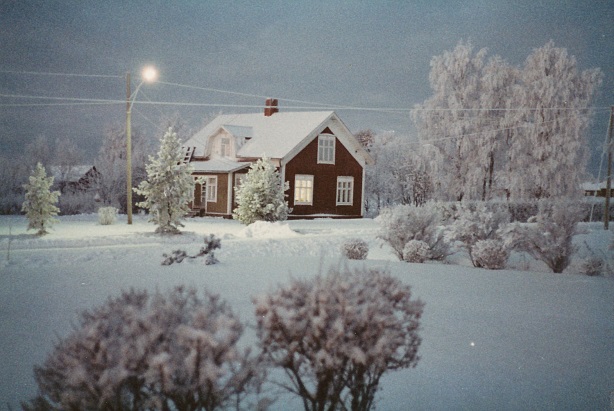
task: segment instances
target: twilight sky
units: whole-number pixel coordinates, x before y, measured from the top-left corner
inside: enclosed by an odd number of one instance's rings
[[[139,82],[139,72],[147,63],[157,66],[162,83],[143,86],[138,93],[133,114],[133,127],[143,129],[153,141],[160,137],[163,119],[178,115],[195,131],[213,114],[261,111],[265,96],[280,98],[280,110],[292,106],[335,109],[352,132],[365,128],[411,133],[411,122],[407,111],[393,113],[374,110],[349,110],[341,107],[410,109],[430,96],[428,77],[431,57],[452,49],[461,39],[471,41],[476,49],[487,47],[489,56],[499,55],[514,65],[521,65],[534,48],[543,46],[550,39],[576,57],[581,69],[600,67],[605,75],[595,106],[603,108],[597,112],[590,137],[591,145],[600,149],[606,133],[610,105],[614,104],[614,0],[510,0],[320,1],[158,1],[0,0],[0,155],[18,151],[41,134],[52,141],[59,137],[73,139],[92,159],[98,151],[106,127],[125,124],[125,72],[132,72],[133,90]],[[97,104],[57,99],[61,97],[108,100]],[[42,75],[33,73],[85,74],[89,76]],[[597,170],[599,157],[594,154],[590,169]],[[153,102],[173,102],[182,104],[146,104]]]

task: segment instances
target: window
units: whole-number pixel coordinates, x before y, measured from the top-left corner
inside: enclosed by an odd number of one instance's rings
[[[205,185],[202,190],[201,194],[206,202],[217,202],[217,176],[208,176],[204,179]]]
[[[335,164],[335,136],[328,134],[321,134],[318,138],[318,157],[317,162],[325,164]]]
[[[230,139],[228,138],[221,138],[220,141],[220,155],[223,157],[229,157],[230,155]]]
[[[313,175],[295,175],[294,196],[294,205],[312,205],[313,201]]]
[[[234,181],[235,189],[238,189],[243,183],[247,175],[248,174],[240,173],[236,173],[234,177]]]
[[[354,178],[350,176],[337,176],[337,188],[336,205],[353,205],[353,188]]]

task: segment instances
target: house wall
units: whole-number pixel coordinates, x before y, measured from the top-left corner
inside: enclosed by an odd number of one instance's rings
[[[195,194],[192,208],[200,210],[201,215],[230,215],[231,211],[228,210],[228,186],[229,182],[228,180],[229,174],[225,173],[206,173],[208,174],[198,173],[193,176],[217,176],[217,202],[204,202],[200,203],[200,199],[202,194],[202,188],[200,184],[195,184]]]
[[[298,154],[285,165],[285,180],[290,183],[290,188],[287,192],[289,207],[293,208],[290,217],[318,214],[337,215],[347,217],[361,217],[362,204],[363,170],[361,166],[336,137],[335,142],[335,164],[317,164],[318,144],[317,136]],[[314,176],[313,205],[294,205],[294,180],[296,174],[306,174]],[[337,182],[337,176],[350,176],[354,177],[353,202],[351,206],[346,205],[336,206]],[[327,128],[324,133],[331,133]]]

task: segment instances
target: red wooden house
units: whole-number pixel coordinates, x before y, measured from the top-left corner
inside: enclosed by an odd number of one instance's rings
[[[364,213],[364,195],[365,165],[373,160],[333,111],[317,112],[278,112],[276,100],[268,100],[264,114],[220,115],[184,144],[185,158],[194,168],[193,175],[205,184],[196,184],[193,201],[190,205],[194,214],[230,217],[235,206],[234,192],[252,163],[263,157],[268,158],[279,170],[283,180],[289,183],[290,189],[286,191],[288,204],[292,210],[288,218],[336,217],[341,218],[361,218]]]

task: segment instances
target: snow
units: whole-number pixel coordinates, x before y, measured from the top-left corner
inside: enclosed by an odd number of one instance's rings
[[[155,227],[145,216],[135,215],[133,225],[127,225],[122,215],[114,225],[99,226],[96,215],[62,217],[48,235],[40,238],[27,231],[27,220],[20,216],[0,216],[0,400],[14,409],[37,393],[32,368],[42,363],[58,339],[68,334],[80,311],[97,306],[126,289],[169,290],[180,283],[220,294],[244,322],[255,324],[253,296],[266,294],[292,278],[310,277],[341,261],[339,247],[347,238],[362,238],[370,245],[367,260],[342,262],[352,267],[383,267],[412,287],[413,295],[426,303],[422,320],[420,360],[414,369],[391,372],[382,379],[376,405],[379,410],[416,409],[442,410],[453,409],[607,409],[614,394],[614,279],[610,277],[589,277],[577,274],[579,260],[563,274],[551,274],[543,263],[513,254],[509,269],[493,271],[472,268],[465,252],[459,251],[449,259],[454,264],[414,264],[397,261],[391,250],[376,241],[377,223],[372,220],[300,220],[245,227],[236,221],[210,218],[187,219],[181,236],[160,236],[153,234]],[[161,267],[162,254],[180,248],[195,255],[209,233],[222,239],[222,248],[215,251],[220,264],[206,266],[198,259]],[[613,252],[606,247],[613,241],[612,231],[604,231],[600,224],[584,224],[587,233],[577,237],[581,257],[587,255],[586,246],[599,255]],[[292,397],[282,397],[271,406],[273,410],[302,409],[301,402]],[[241,344],[250,345],[256,341],[253,329],[247,326]]]

